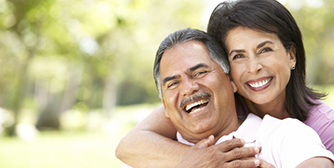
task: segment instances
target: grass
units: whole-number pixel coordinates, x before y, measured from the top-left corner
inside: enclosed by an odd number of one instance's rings
[[[115,154],[113,152],[115,148],[114,144],[117,144],[117,139],[101,134],[68,133],[60,132],[49,132],[47,133],[42,133],[34,142],[25,142],[16,138],[7,138],[1,139],[0,152],[0,159],[1,167],[8,168],[70,168],[83,167],[90,168],[97,167],[102,168],[113,167],[115,161],[115,167],[118,163],[111,157]]]
[[[123,163],[115,157],[115,150],[117,145],[123,136],[137,123],[159,105],[135,105],[137,106],[118,107],[112,115],[111,119],[107,121],[100,121],[101,125],[100,130],[80,131],[56,131],[40,132],[34,140],[30,141],[25,141],[15,137],[0,137],[0,167],[3,168],[114,168],[121,167]]]

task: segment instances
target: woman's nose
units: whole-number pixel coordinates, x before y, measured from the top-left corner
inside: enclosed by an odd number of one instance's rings
[[[247,67],[248,69],[248,73],[258,73],[263,68],[261,63],[259,59],[260,58],[253,57],[255,58],[250,58],[248,61]]]

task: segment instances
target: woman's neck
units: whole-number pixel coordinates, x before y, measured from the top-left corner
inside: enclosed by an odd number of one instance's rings
[[[292,117],[286,111],[284,99],[278,100],[263,104],[257,104],[247,99],[245,99],[245,101],[250,112],[262,118],[267,114],[272,115],[270,116],[275,117],[281,119]]]

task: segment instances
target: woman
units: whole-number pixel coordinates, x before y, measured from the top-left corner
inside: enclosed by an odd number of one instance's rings
[[[324,95],[316,93],[305,84],[305,53],[303,45],[301,33],[295,21],[287,9],[276,1],[270,0],[254,0],[252,1],[242,1],[233,6],[223,3],[217,6],[211,16],[208,27],[208,33],[216,38],[222,45],[229,55],[229,60],[231,68],[231,75],[238,88],[238,94],[243,96],[249,110],[253,113],[261,117],[268,114],[281,119],[289,117],[296,118],[313,128],[319,135],[327,149],[334,153],[334,110],[318,99],[324,97]],[[272,69],[284,60],[282,56],[279,60],[273,60],[273,56],[266,58],[258,54],[254,58],[246,49],[256,37],[248,34],[253,32],[263,32],[276,35],[282,44],[286,52],[291,58],[291,73],[285,78],[279,78],[281,72],[277,72],[278,75],[271,78],[266,78],[272,89],[268,88],[266,91],[258,90],[262,88],[251,87],[245,80],[253,77],[269,68]],[[273,52],[276,50],[269,45],[263,45],[258,52]],[[235,47],[240,47],[244,52],[237,52],[231,53],[231,50],[235,50]],[[244,69],[248,66],[258,66]],[[283,72],[285,67],[279,67]],[[249,65],[254,62],[258,65]],[[272,87],[275,83],[278,88]],[[241,45],[242,41],[246,44]],[[248,70],[248,74],[244,73]],[[275,63],[269,61],[276,61]]]
[[[296,118],[313,128],[319,135],[326,148],[334,154],[334,111],[328,106],[320,100],[324,95],[316,93],[305,85],[305,54],[300,31],[295,21],[287,9],[275,0],[246,0],[233,3],[220,3],[213,12],[210,19],[208,27],[208,33],[217,39],[228,54],[231,67],[231,76],[238,88],[238,95],[235,97],[239,100],[237,106],[239,114],[251,112],[261,117],[268,114],[281,119],[289,117]],[[140,166],[149,163],[158,167],[163,166],[168,167],[175,166],[186,154],[190,148],[177,143],[172,140],[175,136],[176,132],[171,123],[163,116],[164,110],[161,106],[132,130],[129,133],[121,142],[117,150],[117,154],[124,162]],[[140,161],[144,159],[144,163]]]

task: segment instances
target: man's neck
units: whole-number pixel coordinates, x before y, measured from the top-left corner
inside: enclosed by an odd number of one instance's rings
[[[214,144],[216,144],[218,140],[222,137],[230,134],[233,132],[237,131],[241,125],[244,121],[240,119],[239,120],[236,116],[232,116],[230,117],[231,119],[227,121],[230,123],[226,123],[226,126],[221,128],[220,130],[215,132],[216,133],[210,132],[208,131],[201,134],[202,135],[197,134],[194,136],[190,136],[182,135],[182,138],[188,142],[191,143],[195,144],[202,140],[207,138],[211,135],[215,136],[214,137]],[[211,129],[210,131],[212,131]]]
[[[234,120],[227,126],[229,127],[225,129],[220,132],[215,136],[214,143],[215,143],[222,137],[226,135],[228,135],[233,132],[237,131],[238,129],[244,121],[245,120],[240,119],[236,117],[236,119],[232,119]]]

